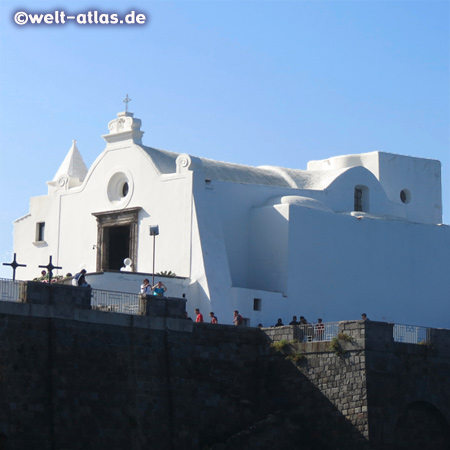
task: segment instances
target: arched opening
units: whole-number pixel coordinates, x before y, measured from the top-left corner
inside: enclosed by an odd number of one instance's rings
[[[436,407],[429,403],[423,401],[420,401],[409,404],[404,412],[399,418],[396,426],[395,437],[396,449],[401,450],[405,449],[412,450],[419,449],[448,450],[450,447],[450,428],[444,416]]]
[[[0,434],[0,450],[6,450],[6,444],[7,438],[5,434],[1,433]]]
[[[357,185],[354,189],[354,211],[368,212],[369,210],[369,189],[367,186],[361,185]]]

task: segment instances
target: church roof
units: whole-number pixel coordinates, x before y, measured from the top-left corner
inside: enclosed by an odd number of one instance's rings
[[[83,181],[88,171],[88,170],[78,149],[76,145],[76,140],[72,140],[72,145],[69,151],[54,177],[52,181],[57,181],[60,177],[64,176],[68,176],[70,178],[77,178],[81,181]]]
[[[348,168],[324,171],[318,170],[306,170],[292,169],[273,166],[263,166],[255,167],[213,160],[201,157],[197,159],[201,162],[206,179],[238,183],[284,187],[299,189],[323,189],[327,186],[342,173],[349,169]],[[163,174],[170,174],[176,172],[176,159],[180,154],[141,145],[143,149],[151,158],[159,172]]]

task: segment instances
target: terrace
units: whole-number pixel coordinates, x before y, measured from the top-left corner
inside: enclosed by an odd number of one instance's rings
[[[142,315],[146,315],[146,302],[141,301],[142,297],[138,294],[97,289],[92,289],[91,294],[90,309],[111,314]],[[286,326],[274,328],[266,328],[265,331],[274,341],[293,338],[301,342],[315,342],[332,341],[339,333],[339,322],[326,322],[328,323],[318,324],[313,323],[305,325]],[[393,324],[393,341],[402,343],[421,344],[429,342],[430,338],[430,328],[421,326],[400,324]],[[24,292],[24,285],[31,282],[15,281],[8,279],[0,279],[0,301],[26,303]],[[158,303],[162,300],[158,298]]]

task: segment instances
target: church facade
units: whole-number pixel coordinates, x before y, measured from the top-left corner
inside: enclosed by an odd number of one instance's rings
[[[129,112],[121,112],[109,124],[109,134],[105,135],[106,147],[89,169],[85,165],[75,142],[48,187],[48,195],[31,198],[29,213],[14,222],[14,251],[28,266],[20,271],[22,277],[35,278],[39,265],[45,264],[51,254],[54,266],[61,266],[60,274],[77,272],[81,266],[86,268],[88,282],[95,288],[138,293],[142,278],[154,272],[173,271],[178,277],[164,279],[169,295],[186,297],[188,312],[197,307],[205,314],[213,310],[221,323],[231,323],[234,309],[238,309],[250,325],[273,325],[280,316],[287,325],[293,315],[303,315],[312,323],[319,317],[326,321],[356,319],[365,311],[371,319],[428,326],[450,328],[450,226],[442,224],[441,170],[439,161],[379,152],[342,156],[308,163],[307,171],[270,166],[250,167],[150,148],[142,144],[141,121]],[[128,272],[120,272],[126,258],[131,260]],[[149,234],[156,226],[159,232],[156,237]]]

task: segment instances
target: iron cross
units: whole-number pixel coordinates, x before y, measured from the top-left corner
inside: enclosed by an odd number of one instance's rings
[[[16,258],[16,253],[14,253],[14,257],[13,262],[9,263],[3,263],[3,265],[8,265],[12,267],[13,271],[13,281],[15,281],[15,276],[17,267],[26,267],[26,265],[20,264],[17,263]]]
[[[53,269],[62,269],[62,267],[54,266],[52,263],[52,257],[50,254],[49,261],[49,262],[47,266],[41,265],[39,265],[39,268],[45,268],[48,270],[49,278],[48,283],[51,284],[52,280],[52,275]]]
[[[132,99],[129,98],[127,93],[125,100],[124,98],[123,102],[125,103],[126,107],[125,112],[128,112],[128,104]]]

